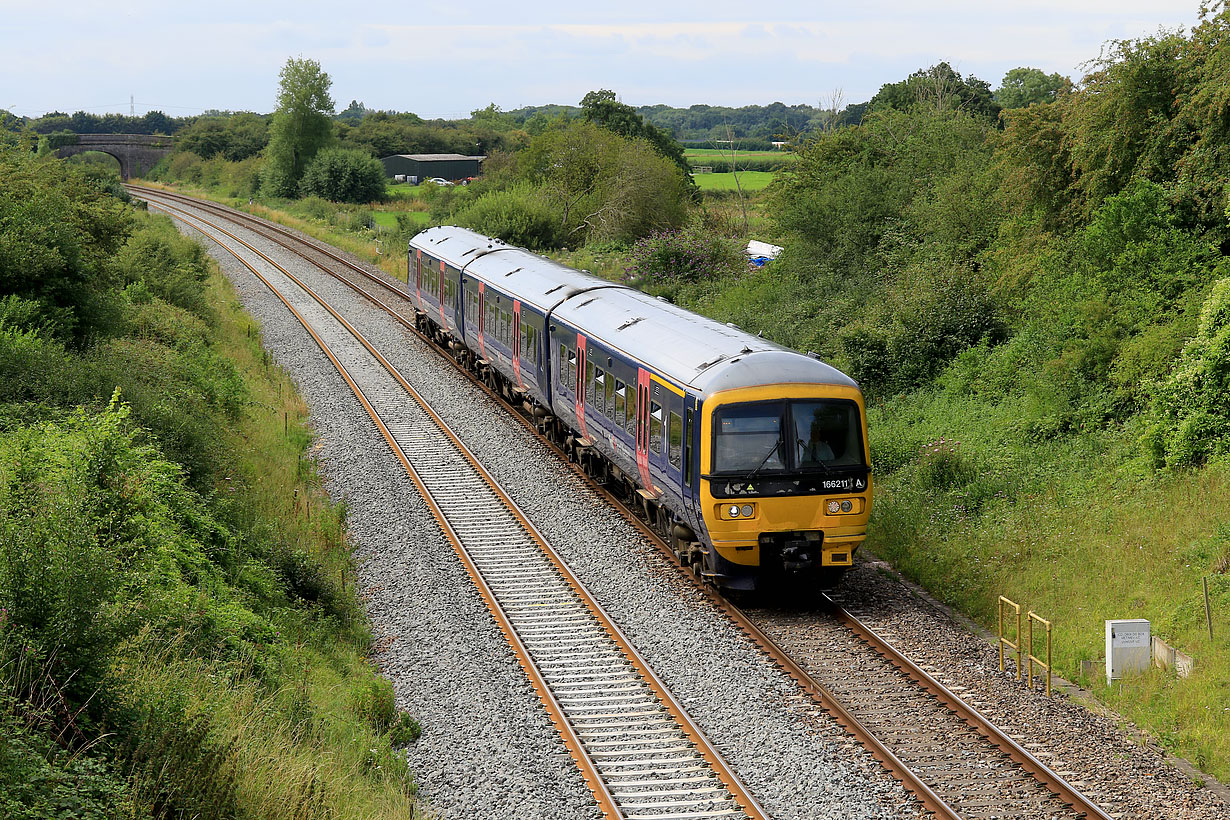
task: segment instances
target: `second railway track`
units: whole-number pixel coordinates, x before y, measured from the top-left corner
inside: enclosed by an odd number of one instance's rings
[[[835,619],[812,615],[802,624],[793,616],[770,612],[746,613],[706,588],[715,605],[842,723],[937,816],[952,818],[1046,818],[1069,817],[1108,818],[1105,813],[957,697],[844,612],[831,606]],[[398,285],[284,229],[235,211],[162,191],[138,189],[138,193],[190,203],[259,227],[274,242],[318,264],[321,258],[340,270],[328,270],[410,328],[414,326],[408,294]],[[661,550],[669,554],[666,544],[626,506],[591,479],[591,487],[606,495]],[[527,427],[535,428],[506,398],[485,387],[491,395],[505,403]],[[441,356],[457,367],[457,361],[441,349]],[[569,464],[575,473],[588,479],[576,464]]]
[[[233,244],[244,245],[276,271],[263,274],[244,262],[294,313],[339,370],[425,498],[515,652],[606,816],[631,820],[703,820],[707,818],[763,819],[768,817],[616,625],[563,563],[549,544],[455,434],[384,357],[360,333],[305,284],[244,241],[204,218],[164,204],[157,206],[200,228],[234,254]]]

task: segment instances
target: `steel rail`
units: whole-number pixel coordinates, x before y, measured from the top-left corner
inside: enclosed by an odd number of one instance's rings
[[[206,200],[202,200],[177,193],[155,188],[126,184],[125,187],[141,195],[154,195],[185,203],[197,208],[208,209],[218,213],[233,222],[237,218],[259,226],[258,233],[269,231],[279,234],[324,256],[349,268],[373,282],[393,292],[409,301],[409,294],[401,290],[391,282],[364,269],[324,246],[298,235],[281,225],[245,212]],[[266,238],[298,255],[303,256],[300,251],[281,241],[265,234]]]
[[[824,600],[843,624],[941,703],[994,745],[1063,801],[1087,817],[1102,820],[1111,820],[1110,816],[996,726],[988,719],[894,647],[885,639],[826,594],[822,594]]]
[[[753,819],[768,817],[733,772],[612,619],[571,572],[554,549],[460,439],[384,356],[335,310],[303,282],[248,243],[223,228],[173,206],[150,203],[161,210],[178,212],[184,221],[193,220],[206,224],[248,248],[292,281],[319,304],[366,349],[426,413],[536,543],[567,585],[585,604],[649,687],[746,816]],[[294,306],[270,281],[232,249],[224,246],[277,296],[305,327],[342,375],[423,496],[509,642],[579,766],[604,813],[611,817],[639,816],[625,814],[576,731],[548,682],[532,659],[531,654],[478,565],[429,487],[359,386],[324,341]],[[731,812],[702,812],[694,816],[720,816]],[[634,791],[623,796],[641,796]]]
[[[573,473],[608,502],[672,563],[684,570],[710,601],[843,726],[847,728],[889,772],[927,808],[941,818],[959,820],[960,815],[840,704],[837,698],[738,607],[692,573],[689,568],[681,566],[669,544],[613,492],[571,460],[568,453],[544,435],[520,409],[473,374],[384,301],[342,277],[338,277],[431,345],[444,360],[511,412],[520,423],[558,456]],[[840,619],[861,638],[896,665],[918,685],[934,693],[937,699],[1029,774],[1078,813],[1099,820],[1110,820],[1109,815],[992,723],[851,615],[829,599]],[[318,251],[409,300],[409,296],[358,266],[276,227],[279,232]],[[264,225],[263,221],[237,211],[245,219]],[[196,200],[176,194],[172,195],[196,204]],[[154,188],[151,193],[168,195]]]

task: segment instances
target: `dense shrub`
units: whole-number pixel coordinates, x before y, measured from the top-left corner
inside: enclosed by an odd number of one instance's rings
[[[527,186],[520,187],[492,192],[480,197],[454,215],[456,223],[499,238],[512,244],[536,250],[559,248],[563,243],[559,216],[544,202],[540,194]]]
[[[650,284],[658,284],[682,281],[691,282],[714,279],[743,270],[746,263],[740,244],[737,240],[694,228],[689,230],[655,232],[637,241],[629,254],[626,274],[629,279]]]
[[[1155,386],[1151,408],[1152,424],[1146,440],[1157,462],[1179,466],[1199,465],[1212,456],[1230,452],[1230,278],[1224,278],[1215,285],[1202,310],[1198,331],[1185,347],[1173,372]]]
[[[308,165],[299,184],[300,196],[316,196],[333,201],[353,203],[367,203],[384,199],[386,180],[382,164],[365,152],[352,149],[334,148],[321,150]]]

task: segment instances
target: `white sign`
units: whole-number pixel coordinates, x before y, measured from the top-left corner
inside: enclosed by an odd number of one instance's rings
[[[1105,620],[1106,664],[1107,683],[1130,674],[1142,673],[1148,670],[1151,662],[1151,626],[1149,621],[1144,619]]]

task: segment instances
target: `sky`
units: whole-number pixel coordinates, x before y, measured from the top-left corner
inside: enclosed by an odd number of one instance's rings
[[[576,104],[590,89],[609,88],[630,105],[711,105],[856,103],[870,99],[881,86],[941,61],[998,86],[1009,69],[1025,65],[1079,79],[1106,42],[1194,26],[1198,21],[1199,0],[931,0],[844,0],[674,1],[620,0],[614,3],[543,0],[300,2],[215,0],[205,3],[58,0],[46,6],[29,0],[0,0],[0,109],[33,118],[52,110],[102,113],[159,110],[176,117],[212,109],[268,112],[274,109],[279,69],[290,56],[317,60],[333,80],[332,95],[340,111],[355,99],[374,109],[412,111],[424,117],[459,118],[493,102],[504,110],[540,104]]]

